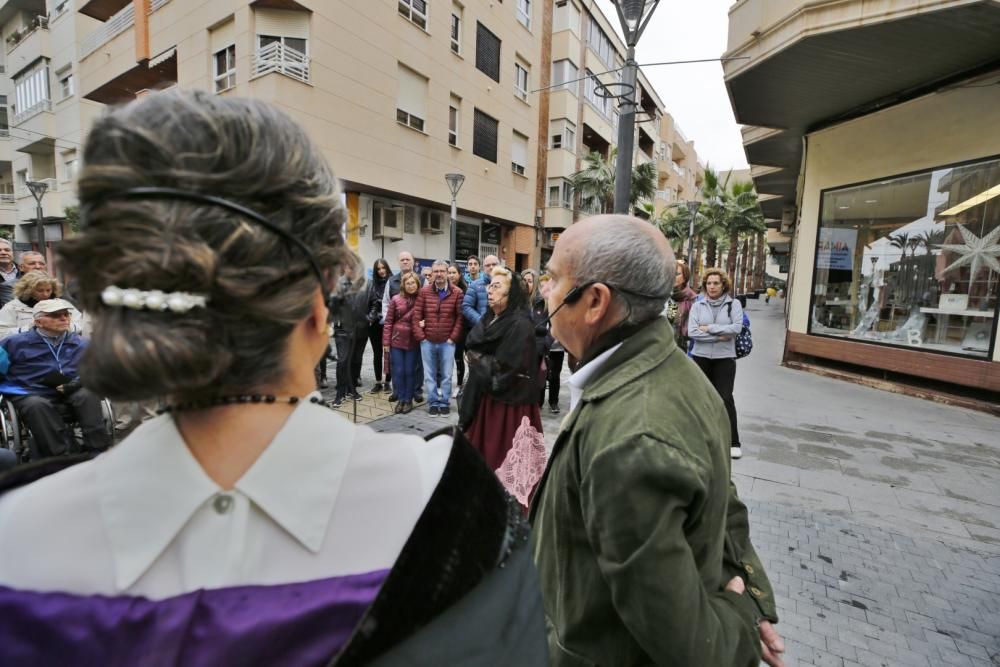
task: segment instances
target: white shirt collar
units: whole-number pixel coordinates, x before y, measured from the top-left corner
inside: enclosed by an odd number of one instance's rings
[[[191,519],[192,515],[223,490],[209,478],[188,449],[172,418],[166,415],[147,422],[117,446],[95,460],[100,507],[114,559],[116,585],[121,591],[135,584]],[[341,483],[354,443],[357,430],[353,424],[325,407],[303,402],[292,414],[264,452],[236,484],[233,491],[243,494],[312,553],[318,552],[322,546]]]
[[[569,378],[571,396],[570,411],[574,410],[587,384],[593,375],[601,368],[611,355],[621,347],[622,343],[618,343],[593,359],[583,366],[579,367]]]

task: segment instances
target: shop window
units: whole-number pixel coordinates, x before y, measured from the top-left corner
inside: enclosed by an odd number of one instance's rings
[[[816,253],[810,333],[988,359],[996,323],[1000,277],[1000,159],[994,158],[823,192]]]

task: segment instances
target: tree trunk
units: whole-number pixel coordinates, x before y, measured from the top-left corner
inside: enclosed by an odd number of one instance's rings
[[[749,291],[749,283],[747,279],[748,266],[749,264],[748,260],[750,253],[750,239],[744,239],[742,246],[740,261],[740,283],[742,288],[742,292],[745,293]]]
[[[718,246],[717,239],[713,237],[709,237],[706,241],[705,258],[706,266],[711,267],[717,266],[717,262]]]
[[[731,232],[729,239],[729,249],[727,255],[727,261],[726,268],[727,272],[734,281],[736,277],[735,275],[737,266],[737,262],[739,237],[737,232]]]
[[[701,275],[701,268],[700,266],[702,254],[702,239],[700,235],[696,235],[694,246],[694,258],[690,265],[690,269],[695,277],[693,284],[697,286]]]
[[[758,289],[763,289],[766,285],[766,266],[767,262],[766,257],[767,250],[766,239],[766,232],[762,232],[758,235],[757,252],[756,272],[757,280],[756,285]]]
[[[744,284],[747,291],[754,289],[754,265],[757,235],[752,233],[747,239],[747,244],[744,253],[744,266],[743,270],[744,276]]]

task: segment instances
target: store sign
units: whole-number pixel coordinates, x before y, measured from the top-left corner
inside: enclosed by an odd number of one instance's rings
[[[857,243],[857,229],[841,229],[821,228],[818,242],[817,269],[853,270],[854,251]]]

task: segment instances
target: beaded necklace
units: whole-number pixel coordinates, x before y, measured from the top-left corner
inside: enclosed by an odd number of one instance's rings
[[[162,406],[157,410],[157,414],[162,414],[204,409],[226,405],[245,404],[255,403],[296,405],[304,399],[298,396],[280,397],[269,394],[243,394],[222,396],[201,400]],[[317,396],[311,396],[308,401],[314,404],[320,404],[323,400]]]

